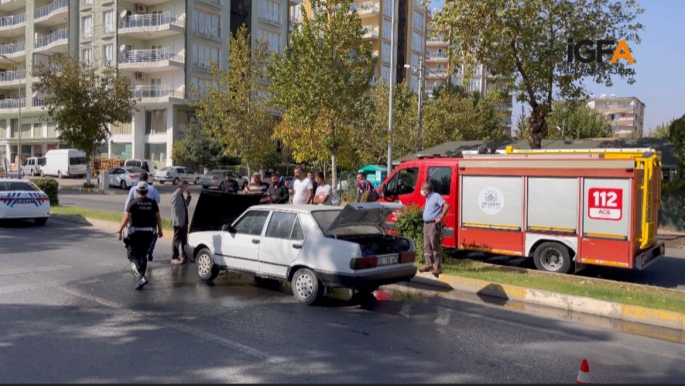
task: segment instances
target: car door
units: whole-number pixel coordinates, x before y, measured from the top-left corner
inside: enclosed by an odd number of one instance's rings
[[[174,171],[173,177],[177,177],[181,181],[185,180],[185,174],[183,168],[175,168]]]
[[[191,170],[188,168],[184,168],[185,178],[189,183],[191,183],[195,182],[196,178],[195,173]]]
[[[288,268],[298,257],[303,247],[305,240],[303,231],[297,214],[291,212],[273,211],[270,217],[264,236],[262,238],[259,253],[259,268],[258,273],[268,276],[286,277]]]
[[[123,169],[119,168],[115,168],[112,173],[111,171],[109,178],[110,180],[110,185],[119,186],[121,177],[123,174]]]
[[[221,249],[215,253],[223,259],[225,266],[231,269],[249,272],[257,272],[259,265],[259,255],[260,245],[262,238],[262,233],[270,211],[260,210],[254,210],[246,212],[234,225],[232,229],[224,233],[221,239]]]

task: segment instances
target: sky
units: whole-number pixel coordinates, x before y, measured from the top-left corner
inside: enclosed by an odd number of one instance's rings
[[[638,20],[643,24],[644,28],[639,34],[642,40],[640,45],[628,42],[635,62],[631,67],[635,69],[636,82],[632,85],[616,76],[612,76],[615,85],[610,88],[586,81],[589,93],[594,93],[596,97],[602,94],[614,94],[618,97],[636,97],[645,104],[644,130],[645,134],[652,128],[659,124],[685,115],[685,0],[639,0],[639,4],[645,9],[644,13],[638,16]],[[521,112],[521,104],[516,102],[513,109],[512,123],[515,125]],[[445,0],[431,0],[431,8],[442,8]]]

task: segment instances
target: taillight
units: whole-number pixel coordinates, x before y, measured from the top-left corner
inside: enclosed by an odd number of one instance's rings
[[[367,257],[359,257],[351,259],[350,264],[350,269],[356,270],[365,269],[376,268],[378,259],[377,256],[371,256]]]

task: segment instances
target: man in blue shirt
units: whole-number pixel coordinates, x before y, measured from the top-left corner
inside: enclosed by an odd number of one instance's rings
[[[148,183],[149,176],[147,172],[144,171],[139,174],[139,181],[147,183],[148,192],[147,197],[153,200],[158,204],[162,203],[161,202],[161,197],[158,191],[152,185]],[[158,236],[155,231],[152,242],[148,251],[147,257],[148,261],[153,261],[153,256],[152,254],[155,247]],[[137,198],[136,193],[137,186],[133,186],[130,190],[125,205],[125,211],[128,207],[129,203]]]
[[[423,231],[424,239],[424,250],[425,266],[419,269],[420,272],[427,272],[431,270],[433,275],[438,276],[441,272],[441,244],[442,222],[450,207],[439,194],[434,192],[431,182],[424,182],[421,186],[421,193],[426,199],[423,215],[424,227]]]

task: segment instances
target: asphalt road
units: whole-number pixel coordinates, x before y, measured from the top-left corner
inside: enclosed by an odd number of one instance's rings
[[[364,302],[328,297],[323,305],[311,307],[298,304],[286,288],[266,289],[249,285],[249,278],[222,274],[214,285],[198,282],[193,265],[170,266],[169,238],[161,239],[149,272],[150,283],[141,291],[133,291],[133,280],[121,243],[116,241],[111,227],[99,228],[51,220],[44,228],[28,224],[0,224],[0,379],[5,383],[161,382],[226,383],[243,382],[300,383],[575,383],[581,358],[588,358],[593,383],[685,383],[685,345],[599,328],[559,318],[551,318],[470,302],[433,298]]]

